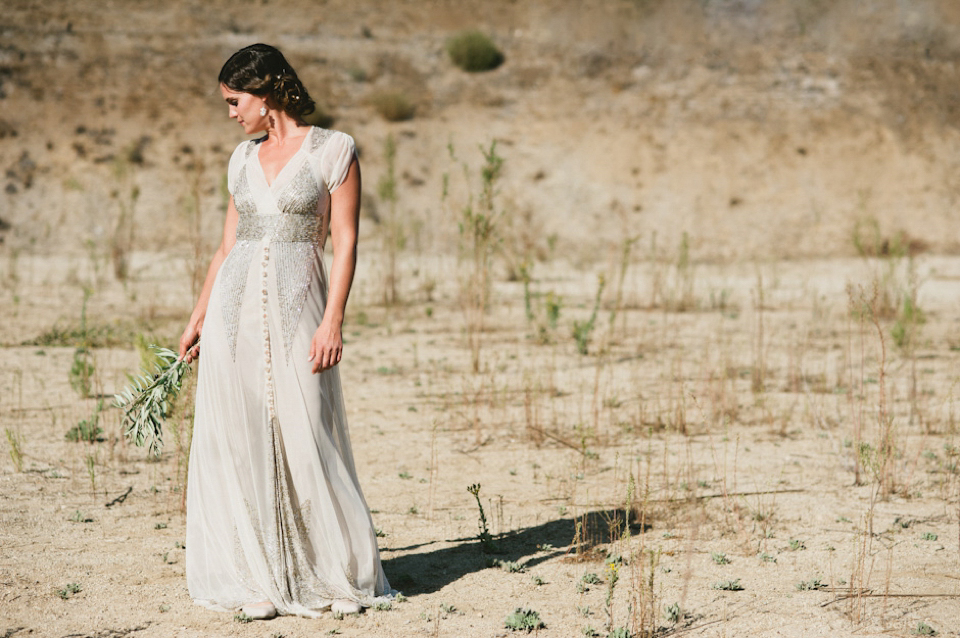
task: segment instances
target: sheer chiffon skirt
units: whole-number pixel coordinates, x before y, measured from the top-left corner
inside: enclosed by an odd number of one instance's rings
[[[367,607],[391,591],[380,562],[374,525],[357,479],[344,411],[341,385],[337,367],[314,376],[308,358],[310,343],[324,311],[326,278],[319,252],[313,245],[303,304],[291,320],[290,304],[277,302],[291,291],[278,290],[276,271],[283,260],[270,260],[271,244],[265,239],[245,248],[251,254],[232,335],[229,294],[224,289],[224,272],[239,265],[226,263],[243,252],[234,248],[217,277],[204,325],[199,367],[194,431],[189,463],[187,498],[187,583],[191,597],[199,604],[218,610],[238,609],[242,604],[270,600],[280,613],[315,617],[337,599],[356,601]]]

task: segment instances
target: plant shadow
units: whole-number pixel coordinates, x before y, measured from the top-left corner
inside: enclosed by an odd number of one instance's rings
[[[565,555],[570,562],[602,561],[608,556],[602,545],[619,539],[623,533],[624,509],[607,509],[588,512],[576,518],[563,518],[507,533],[495,539],[498,552],[485,551],[477,537],[430,541],[403,547],[383,547],[385,553],[399,553],[383,560],[383,567],[391,586],[409,596],[433,593],[468,574],[490,568],[496,568],[496,561],[518,562],[525,570],[557,557]],[[650,529],[650,525],[631,521],[629,533],[634,534]],[[419,551],[439,543],[455,543],[438,549]]]

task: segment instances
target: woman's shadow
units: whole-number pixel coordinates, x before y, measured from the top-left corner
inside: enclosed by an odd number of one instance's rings
[[[407,595],[433,593],[467,574],[506,563],[515,563],[527,569],[558,556],[568,555],[574,560],[604,560],[608,555],[599,545],[616,540],[624,534],[624,509],[588,512],[576,518],[564,518],[522,529],[494,538],[492,543],[481,543],[478,537],[433,541],[402,547],[383,547],[384,554],[403,553],[382,560],[383,567],[391,586]],[[650,528],[631,521],[630,534],[637,533]],[[431,550],[430,546],[441,543],[454,543],[453,545]],[[502,565],[506,568],[514,565]]]

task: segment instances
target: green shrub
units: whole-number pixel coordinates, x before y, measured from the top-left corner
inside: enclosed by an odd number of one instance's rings
[[[545,625],[536,611],[517,608],[514,612],[506,617],[505,622],[505,627],[513,631],[524,631],[529,632],[545,628]]]
[[[413,118],[416,110],[415,105],[408,100],[405,95],[397,91],[382,91],[374,94],[369,100],[374,109],[386,120],[392,122],[405,121]]]
[[[476,30],[469,30],[458,33],[447,41],[447,50],[453,63],[458,67],[467,72],[480,72],[492,70],[500,66],[504,60],[504,56],[488,36]]]

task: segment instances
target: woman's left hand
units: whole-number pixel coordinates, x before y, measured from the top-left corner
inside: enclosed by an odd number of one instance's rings
[[[311,344],[309,358],[312,363],[312,372],[316,374],[329,369],[338,364],[341,360],[343,347],[341,330],[330,325],[323,321],[314,334]]]

